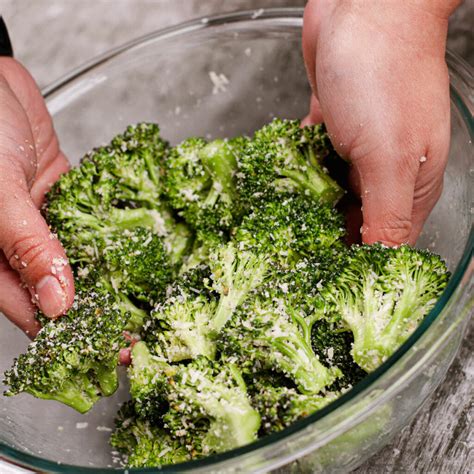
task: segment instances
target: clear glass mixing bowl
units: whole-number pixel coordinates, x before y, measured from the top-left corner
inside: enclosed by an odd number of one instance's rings
[[[131,122],[154,121],[161,123],[163,135],[173,143],[190,135],[227,136],[251,132],[274,116],[300,118],[307,112],[309,92],[301,52],[302,9],[281,9],[240,13],[199,20],[148,35],[102,56],[48,88],[45,93],[64,151],[74,163],[92,146],[105,142]],[[472,74],[460,60],[448,53],[447,58],[451,74],[452,140],[444,192],[427,224],[419,245],[438,252],[446,259],[453,274],[448,286],[438,303],[411,338],[382,366],[334,403],[283,431],[236,450],[174,467],[163,468],[163,472],[267,472],[286,465],[285,470],[339,472],[356,467],[390,440],[411,418],[444,377],[458,349],[472,307],[473,237],[471,232],[474,207],[474,188]],[[88,415],[80,415],[56,402],[36,400],[27,394],[12,398],[0,397],[0,461],[17,471],[21,465],[34,470],[62,473],[103,473],[115,467],[107,441],[117,407],[127,394],[123,388],[111,398],[102,400]],[[0,372],[9,367],[14,356],[24,349],[29,341],[4,318],[0,318]],[[129,472],[152,472],[138,469]]]

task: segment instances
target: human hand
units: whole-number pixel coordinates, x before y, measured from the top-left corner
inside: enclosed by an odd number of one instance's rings
[[[388,245],[407,243],[414,244],[427,217],[440,196],[449,147],[450,126],[449,79],[444,57],[448,18],[459,2],[451,0],[386,1],[310,0],[305,9],[303,36],[303,53],[313,92],[309,115],[303,123],[314,123],[324,120],[335,149],[351,163],[351,182],[355,192],[361,197],[363,218],[362,239],[365,243],[381,242]]]
[[[62,246],[49,229],[39,210],[45,194],[58,177],[68,169],[67,160],[61,152],[51,119],[41,95],[33,79],[25,69],[12,58],[0,57],[0,309],[8,318],[33,338],[40,326],[33,316],[37,305],[47,317],[55,318],[65,312],[73,302],[74,288],[72,273]]]

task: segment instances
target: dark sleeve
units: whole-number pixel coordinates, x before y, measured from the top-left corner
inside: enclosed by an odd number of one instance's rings
[[[13,50],[8,32],[6,25],[1,15],[0,16],[0,56],[8,56],[13,57]]]

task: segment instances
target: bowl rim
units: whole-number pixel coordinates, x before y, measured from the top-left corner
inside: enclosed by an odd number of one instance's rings
[[[447,286],[438,301],[420,325],[401,347],[377,369],[369,374],[355,386],[324,408],[280,431],[266,436],[247,445],[228,451],[192,461],[160,467],[160,472],[180,472],[213,466],[244,454],[250,454],[300,432],[314,423],[324,418],[335,410],[366,391],[403,357],[408,354],[418,340],[426,334],[434,321],[442,314],[444,310],[457,295],[460,282],[472,279],[473,271],[474,229],[471,223],[471,229],[461,258],[452,274]],[[244,10],[198,18],[154,31],[131,40],[104,53],[79,66],[41,90],[46,101],[70,83],[97,67],[130,50],[151,41],[164,39],[227,24],[251,21],[256,22],[272,20],[282,20],[293,21],[293,25],[302,24],[303,8],[288,7]],[[74,473],[123,472],[137,473],[154,473],[158,468],[151,468],[85,467],[60,463],[18,450],[0,441],[0,458],[15,465],[43,469],[49,472]],[[451,86],[451,94],[467,126],[471,139],[474,139],[474,122],[470,105],[465,103],[455,88]],[[472,82],[473,70],[462,58],[447,50],[446,56],[454,71],[461,74],[461,80]],[[292,458],[301,454],[302,448]],[[445,332],[444,339],[449,335]]]

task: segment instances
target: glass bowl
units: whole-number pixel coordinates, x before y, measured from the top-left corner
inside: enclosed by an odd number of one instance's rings
[[[63,149],[74,164],[91,147],[107,141],[131,123],[141,121],[160,122],[163,136],[174,143],[190,135],[215,137],[249,133],[274,117],[300,118],[307,113],[309,93],[301,51],[302,9],[273,9],[237,13],[198,20],[148,35],[109,52],[49,87],[44,91]],[[472,74],[463,62],[448,52],[447,59],[451,76],[452,138],[444,191],[425,228],[418,246],[433,250],[445,258],[453,274],[447,288],[435,307],[408,341],[382,366],[332,404],[283,431],[232,451],[172,467],[164,467],[162,472],[267,472],[285,466],[285,470],[339,472],[355,468],[389,441],[413,416],[442,380],[458,350],[472,307],[473,240],[474,182],[472,99]],[[0,397],[0,465],[0,472],[22,472],[21,468],[60,473],[102,473],[118,469],[107,443],[117,406],[127,395],[124,387],[111,398],[102,400],[85,416],[55,402],[37,400],[26,394],[11,398]],[[29,341],[4,318],[0,318],[0,372],[9,367],[14,356],[24,349]],[[130,469],[129,472],[152,472],[148,469]]]

